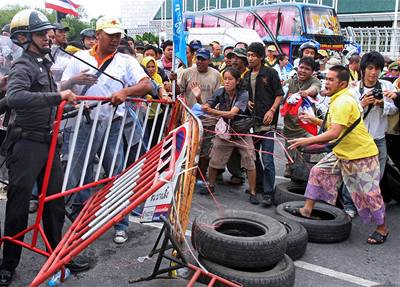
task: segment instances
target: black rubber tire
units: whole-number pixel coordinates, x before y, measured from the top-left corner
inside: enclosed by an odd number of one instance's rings
[[[304,206],[304,201],[295,201],[281,204],[276,209],[277,214],[289,219],[297,222],[303,225],[307,231],[309,242],[324,243],[333,243],[343,241],[347,239],[351,232],[351,219],[344,211],[333,206],[321,203],[316,203],[312,213],[326,216],[330,219],[309,219],[292,215],[284,210],[284,206],[290,206],[294,208],[300,208]]]
[[[284,182],[280,183],[275,186],[274,199],[274,203],[276,206],[283,203],[291,201],[298,201],[305,200],[305,199],[304,195],[307,183],[297,182],[289,181],[291,182]]]
[[[305,253],[307,248],[308,240],[308,235],[307,231],[301,224],[297,222],[275,214],[274,218],[278,220],[282,224],[284,225],[287,231],[287,245],[286,254],[294,261],[300,259]]]
[[[276,220],[271,217],[254,212],[233,210],[225,210],[223,215],[219,215],[215,212],[211,213],[205,213],[197,217],[192,226],[192,245],[204,258],[225,266],[235,268],[260,268],[272,266],[281,260],[285,254],[287,241],[287,236],[285,227]]]
[[[242,271],[223,266],[208,260],[201,256],[198,257],[199,261],[208,271],[225,279],[241,284],[246,287],[290,287],[294,286],[295,280],[295,266],[289,256],[285,255],[274,267],[268,269],[251,271]],[[220,283],[216,283],[215,286],[227,286]]]

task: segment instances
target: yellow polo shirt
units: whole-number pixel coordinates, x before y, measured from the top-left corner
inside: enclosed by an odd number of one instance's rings
[[[362,119],[361,122],[348,134],[340,141],[340,143],[333,148],[333,152],[339,159],[348,160],[352,160],[370,157],[378,154],[378,150],[372,137],[369,133]],[[339,124],[349,128],[359,117],[361,113],[359,104],[357,101],[348,89],[344,89],[330,97],[329,112],[327,122],[329,128],[331,124]]]

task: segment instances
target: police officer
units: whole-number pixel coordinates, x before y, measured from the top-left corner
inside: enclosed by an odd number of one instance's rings
[[[95,30],[90,28],[85,28],[87,29],[83,29],[80,33],[80,40],[82,44],[84,49],[87,50],[91,49],[96,43],[96,34]]]
[[[50,71],[51,62],[48,57],[50,50],[47,31],[54,28],[45,16],[40,12],[28,9],[21,11],[14,16],[11,23],[11,39],[24,48],[24,52],[11,68],[8,80],[7,103],[15,115],[15,119],[8,133],[5,147],[7,152],[7,166],[9,170],[9,187],[8,185],[4,236],[13,236],[21,232],[27,227],[29,202],[35,181],[41,186],[43,179],[49,148],[52,126],[57,106],[64,100],[75,102],[76,95],[69,90],[58,92]],[[65,211],[63,198],[47,202],[44,207],[43,220],[44,231],[51,247],[55,248],[61,239]],[[12,280],[15,269],[20,261],[21,251],[21,246],[5,241],[3,252],[3,259],[0,269],[0,286],[8,286]],[[47,194],[51,195],[60,191],[63,177],[59,156],[55,155],[53,164]],[[26,40],[18,43],[19,34],[23,34]]]

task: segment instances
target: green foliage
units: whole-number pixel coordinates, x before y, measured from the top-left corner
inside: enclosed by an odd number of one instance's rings
[[[159,43],[159,37],[155,35],[154,34],[149,32],[146,32],[142,35],[136,35],[135,41],[147,41],[149,43],[155,44]]]
[[[82,8],[78,8],[79,13],[80,13],[79,17],[74,17],[68,14],[62,21],[64,25],[69,27],[70,31],[68,35],[68,40],[79,40],[79,35],[80,31],[86,28],[94,27],[91,20],[91,23],[82,21],[82,17],[86,17],[86,11]],[[11,20],[16,13],[24,9],[28,9],[30,7],[18,5],[8,5],[0,9],[0,27],[11,22]],[[54,10],[46,9],[42,9],[38,8],[38,10],[45,14],[51,23],[56,22],[56,13]]]

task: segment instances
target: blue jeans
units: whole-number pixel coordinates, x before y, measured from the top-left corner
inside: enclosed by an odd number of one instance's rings
[[[380,170],[380,179],[382,179],[384,172],[386,164],[387,158],[387,152],[386,139],[384,138],[382,139],[374,140],[379,152],[378,156],[379,160]],[[347,188],[344,184],[342,190],[342,198],[345,211],[346,210],[352,210],[356,211],[353,201]]]
[[[275,176],[275,168],[273,155],[274,149],[274,139],[254,139],[254,145],[256,150],[262,150],[263,152],[261,158],[258,151],[256,151],[256,166],[257,188],[258,191],[262,191],[265,195],[272,196],[274,192]],[[258,135],[273,138],[274,136],[274,132],[259,132]]]
[[[89,140],[92,125],[82,121],[79,131],[73,157],[73,163],[72,163],[67,186],[67,189],[73,188],[79,185]],[[122,138],[118,147],[117,144],[118,135],[121,128],[121,118],[114,120],[112,123],[102,165],[108,177],[110,175],[112,160],[117,147],[118,149],[116,160],[112,175],[116,175],[122,172],[124,160],[123,143]],[[94,161],[96,154],[100,154],[108,124],[106,120],[103,121],[99,120],[97,126],[95,135],[89,159],[89,163],[86,172],[84,183],[89,183],[94,181]],[[85,202],[90,197],[92,192],[90,188],[77,193],[74,203],[75,205],[79,206]],[[118,223],[114,226],[116,230],[127,230],[129,223],[129,218],[125,217],[122,221]]]

